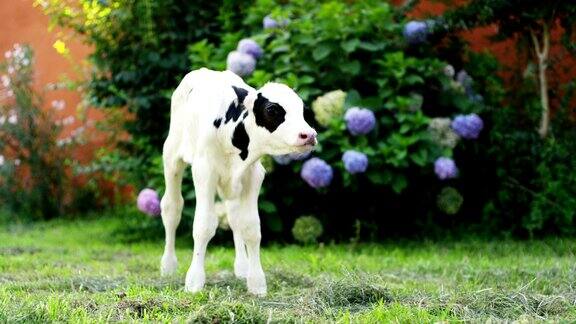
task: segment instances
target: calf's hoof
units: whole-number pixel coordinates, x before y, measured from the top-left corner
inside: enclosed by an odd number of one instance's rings
[[[193,293],[197,293],[203,290],[203,284],[186,284],[183,291]]]
[[[205,274],[201,273],[195,273],[191,271],[189,271],[186,276],[184,290],[187,292],[195,293],[200,292],[203,288],[205,284]]]
[[[248,277],[247,280],[247,284],[248,292],[256,296],[261,297],[265,297],[267,293],[267,288],[265,279],[263,276],[262,278]]]
[[[164,255],[161,260],[161,265],[160,269],[161,273],[161,276],[168,276],[172,275],[176,272],[178,264],[176,256],[172,255],[172,256],[168,255],[168,256]]]

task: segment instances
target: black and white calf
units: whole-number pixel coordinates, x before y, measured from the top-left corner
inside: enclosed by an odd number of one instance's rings
[[[177,267],[175,251],[175,231],[180,221],[183,204],[181,192],[181,182],[186,164],[191,164],[193,179],[196,195],[196,206],[193,227],[194,248],[192,262],[185,278],[185,291],[197,292],[203,288],[205,281],[204,263],[207,245],[215,233],[218,223],[214,208],[216,192],[225,203],[228,220],[233,233],[235,248],[234,272],[237,277],[246,278],[249,292],[259,295],[266,295],[266,281],[260,262],[259,252],[261,236],[258,209],[258,196],[265,172],[259,158],[266,154],[274,155],[310,151],[316,143],[316,132],[305,121],[303,115],[303,102],[293,90],[283,84],[269,83],[256,90],[245,84],[241,78],[229,71],[219,72],[202,68],[188,73],[172,95],[170,130],[163,149],[163,156],[166,190],[161,202],[162,216],[166,238],[165,249],[161,261],[161,274],[166,275],[174,273]]]

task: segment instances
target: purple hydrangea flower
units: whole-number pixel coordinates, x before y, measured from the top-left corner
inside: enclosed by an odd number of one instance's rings
[[[306,151],[308,152],[297,153],[293,153],[273,156],[273,158],[278,164],[282,165],[286,165],[293,161],[298,161],[303,160],[307,158],[311,155],[312,151]]]
[[[281,21],[278,21],[270,16],[271,15],[268,15],[263,18],[263,28],[266,29],[272,29],[280,27],[284,27],[288,25],[288,19],[285,19]]]
[[[420,44],[425,42],[428,35],[428,26],[426,22],[418,21],[409,21],[404,27],[403,34],[406,40],[409,44],[414,45]]]
[[[363,153],[354,150],[350,150],[343,153],[342,160],[347,171],[352,174],[361,173],[365,172],[368,166],[368,157]]]
[[[228,54],[227,61],[227,69],[242,77],[250,75],[254,71],[256,64],[255,58],[251,55],[243,53],[237,51],[233,51]]]
[[[484,101],[484,97],[482,95],[478,94],[474,94],[469,96],[470,100],[475,103],[482,104]]]
[[[289,155],[292,160],[296,160],[298,161],[306,159],[311,155],[312,151],[305,151],[307,152],[295,153],[290,153]]]
[[[311,187],[316,188],[320,188],[328,186],[331,182],[333,177],[333,171],[331,166],[320,158],[315,157],[308,160],[303,164],[301,172],[301,176]]]
[[[448,179],[455,178],[458,174],[458,170],[454,161],[451,158],[441,157],[435,161],[434,166],[434,170],[439,179],[443,180]]]
[[[459,83],[462,87],[467,95],[470,96],[474,95],[473,83],[473,79],[472,78],[465,70],[462,70],[457,73],[456,78],[457,83]]]
[[[237,51],[241,52],[242,53],[248,54],[252,56],[256,59],[258,59],[263,55],[263,51],[259,44],[253,40],[248,38],[244,39],[242,39],[238,44]]]
[[[285,154],[281,155],[274,155],[273,158],[276,162],[277,163],[281,165],[285,165],[289,164],[292,160],[290,154]]]
[[[361,135],[369,133],[375,126],[376,120],[374,113],[371,110],[363,108],[353,107],[346,111],[344,118],[346,122],[348,129],[352,135]]]
[[[137,206],[139,210],[151,216],[156,216],[160,215],[161,211],[160,204],[160,200],[157,192],[149,188],[147,188],[142,190],[139,194],[137,198]]]
[[[271,15],[268,15],[264,17],[263,22],[263,28],[266,29],[270,29],[279,27],[279,26],[278,22],[274,19],[269,16]]]
[[[482,130],[484,125],[482,119],[478,115],[473,113],[468,115],[460,115],[454,118],[451,124],[451,126],[455,133],[459,135],[460,137],[468,139],[474,139],[478,138],[480,133]]]

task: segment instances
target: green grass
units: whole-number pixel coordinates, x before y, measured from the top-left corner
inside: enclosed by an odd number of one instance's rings
[[[162,242],[122,243],[110,234],[122,224],[122,218],[106,218],[69,222],[59,221],[29,225],[11,226],[0,229],[0,322],[36,322],[59,321],[87,322],[122,321],[182,322],[187,321],[212,323],[235,322],[354,322],[359,323],[382,322],[413,322],[511,320],[540,321],[576,321],[576,240],[514,241],[404,242],[358,245],[331,245],[310,247],[288,246],[269,246],[262,249],[262,260],[268,281],[269,295],[263,299],[247,295],[244,283],[232,275],[233,251],[231,247],[210,246],[207,261],[208,283],[204,292],[194,295],[183,291],[183,281],[191,255],[191,237],[179,240],[178,253],[180,264],[178,274],[170,278],[159,278],[159,261],[162,251]]]

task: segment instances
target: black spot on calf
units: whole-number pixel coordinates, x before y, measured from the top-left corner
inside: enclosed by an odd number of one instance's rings
[[[213,123],[216,128],[220,128],[219,127],[221,124],[222,118],[219,118],[215,119]]]
[[[243,117],[244,120],[248,115],[250,113],[247,111],[245,111]]]
[[[231,119],[235,121],[237,121],[241,114],[244,107],[242,104],[237,104],[233,101],[234,102],[231,102],[225,116],[225,123],[228,123]]]
[[[242,160],[246,160],[249,154],[248,149],[250,139],[247,133],[243,121],[237,124],[232,137],[232,144],[236,147],[241,151],[239,155]]]
[[[286,112],[283,107],[276,103],[270,101],[266,98],[259,92],[256,101],[255,101],[253,110],[255,115],[256,124],[267,129],[271,133],[275,131],[285,120]]]

